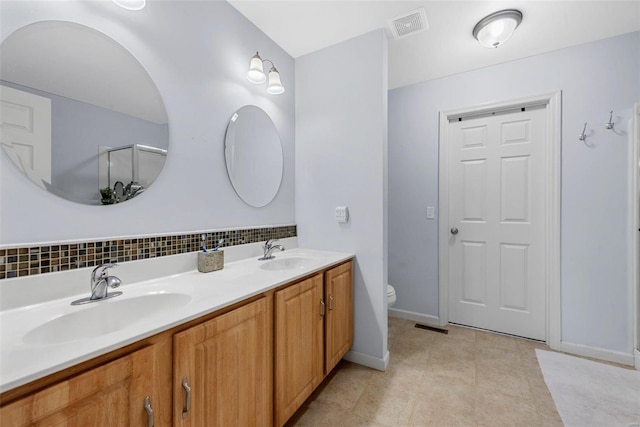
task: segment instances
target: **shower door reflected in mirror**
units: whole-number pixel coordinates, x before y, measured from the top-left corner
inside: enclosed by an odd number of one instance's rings
[[[169,144],[168,121],[164,105],[157,88],[147,72],[134,56],[120,44],[103,33],[83,25],[62,21],[42,21],[22,27],[7,37],[0,46],[0,141],[4,152],[31,181],[50,192],[71,201],[86,204],[100,204],[104,182],[99,175],[100,153],[106,149],[134,145],[151,147],[166,153]],[[161,171],[165,157],[161,156],[153,163],[156,170],[148,174],[153,178],[144,184],[145,189]],[[133,182],[123,182],[125,186]]]

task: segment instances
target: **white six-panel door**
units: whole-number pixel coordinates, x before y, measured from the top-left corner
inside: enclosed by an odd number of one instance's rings
[[[51,100],[47,98],[5,86],[0,84],[0,143],[14,163],[36,184],[44,187],[43,181],[51,184]]]
[[[546,338],[545,251],[545,164],[546,110],[542,107],[449,122],[449,245],[449,322],[457,323],[542,340]]]

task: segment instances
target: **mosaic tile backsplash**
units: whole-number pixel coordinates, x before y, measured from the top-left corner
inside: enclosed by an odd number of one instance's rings
[[[225,239],[221,247],[266,241],[267,239],[297,237],[297,226],[287,226],[229,230],[161,236],[92,241],[77,243],[52,244],[45,246],[17,247],[0,249],[0,279],[19,277],[94,266],[109,262],[124,262],[199,251],[202,245],[201,234],[205,233],[207,237],[206,247],[210,249],[215,247],[220,239]]]

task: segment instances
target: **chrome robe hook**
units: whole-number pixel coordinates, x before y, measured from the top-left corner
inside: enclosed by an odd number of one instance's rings
[[[612,122],[612,118],[613,110],[611,110],[610,113],[609,121],[605,124],[605,128],[608,130],[612,130],[614,127],[614,123]]]
[[[586,132],[587,122],[585,122],[584,125],[583,130],[581,134],[579,134],[578,139],[581,141],[585,141],[586,137],[587,137]]]

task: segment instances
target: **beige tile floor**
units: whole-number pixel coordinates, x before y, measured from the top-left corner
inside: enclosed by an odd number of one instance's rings
[[[545,344],[450,325],[448,335],[413,327],[415,322],[389,317],[389,341],[390,361],[387,371],[382,372],[342,361],[287,424],[291,426],[373,426],[378,427],[417,426],[563,426],[543,378],[535,354],[535,348],[548,349]]]

